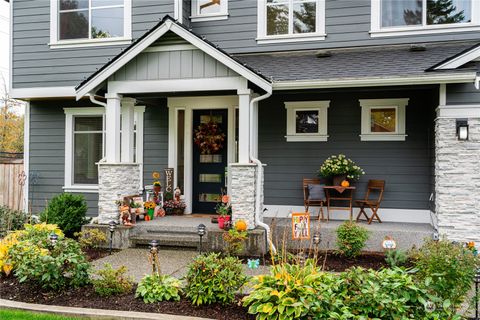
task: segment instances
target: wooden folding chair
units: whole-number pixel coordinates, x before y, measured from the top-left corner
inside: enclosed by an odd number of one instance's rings
[[[310,185],[315,184],[320,185],[320,179],[310,179],[304,178],[303,180],[303,184],[304,202],[305,212],[308,212],[310,206],[319,206],[320,208],[318,219],[320,219],[320,215],[321,215],[321,219],[324,220],[324,215],[323,210],[324,200],[310,199],[309,194],[308,185]]]
[[[358,222],[363,214],[370,225],[374,218],[380,223],[382,222],[378,215],[378,210],[381,202],[383,198],[383,194],[385,186],[385,180],[369,180],[368,183],[366,195],[364,200],[356,200],[355,203],[359,206],[360,210],[359,214],[358,214],[356,219]],[[371,193],[378,193],[378,198],[374,199],[370,199]],[[365,209],[369,208],[372,212],[372,216],[369,218],[365,210]]]

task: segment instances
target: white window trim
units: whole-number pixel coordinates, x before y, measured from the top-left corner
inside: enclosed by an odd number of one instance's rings
[[[228,19],[228,0],[224,0],[220,2],[221,8],[221,12],[218,13],[202,14],[199,13],[199,4],[198,0],[192,0],[191,3],[191,14],[190,18],[192,22],[210,21],[219,20],[224,20]]]
[[[471,22],[467,23],[436,25],[428,25],[424,24],[416,26],[385,27],[381,28],[381,0],[371,0],[371,28],[370,33],[371,37],[378,37],[401,36],[423,34],[433,34],[459,32],[480,31],[480,1],[472,0]],[[424,18],[425,20],[426,11],[424,11]],[[424,4],[427,0],[423,0]]]
[[[287,114],[287,119],[286,128],[287,134],[285,137],[287,142],[326,142],[328,139],[328,109],[330,104],[330,100],[323,101],[312,101],[290,102],[285,102],[285,106]],[[318,111],[319,118],[318,129],[318,133],[296,133],[296,118],[295,113],[298,111],[309,111],[311,110]]]
[[[76,108],[64,108],[65,118],[65,159],[64,182],[63,191],[69,192],[98,193],[98,184],[73,184],[73,144],[73,133],[74,117],[79,115],[86,116],[103,116],[103,157],[105,154],[105,108],[101,107],[78,107]],[[145,106],[135,106],[134,111],[136,115],[137,122],[136,133],[136,163],[140,163],[143,167],[143,148],[144,118]]]
[[[257,11],[258,14],[257,19],[257,37],[256,39],[258,44],[281,43],[287,42],[310,41],[316,41],[325,40],[326,35],[325,30],[325,0],[317,0],[316,11],[316,33],[300,34],[274,35],[266,35],[266,25],[267,21],[266,16],[266,6],[267,0],[258,0],[258,4]]]
[[[121,45],[130,44],[132,39],[132,0],[124,0],[124,37],[91,39],[83,39],[61,40],[58,39],[58,15],[58,0],[50,0],[50,41],[49,45],[51,49],[60,48],[72,48],[96,46],[102,46]]]
[[[361,109],[361,133],[360,135],[361,141],[405,141],[407,136],[406,133],[406,107],[408,104],[409,98],[400,98],[396,99],[363,99],[359,100]],[[382,133],[375,132],[371,132],[371,110],[380,108],[396,108],[396,131],[391,133],[380,132]]]

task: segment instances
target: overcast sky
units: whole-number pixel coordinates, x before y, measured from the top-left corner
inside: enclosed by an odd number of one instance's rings
[[[0,72],[5,80],[8,82],[9,58],[9,29],[10,25],[9,20],[9,3],[3,0],[0,0],[0,61]],[[1,87],[3,88],[3,83]],[[2,76],[0,80],[1,81]]]

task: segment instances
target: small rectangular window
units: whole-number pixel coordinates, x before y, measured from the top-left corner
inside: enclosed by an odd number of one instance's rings
[[[361,134],[360,136],[362,141],[402,141],[406,139],[406,109],[409,99],[405,99],[364,99],[360,100],[360,105],[362,109],[361,124]]]
[[[73,148],[74,152],[73,157],[73,184],[98,184],[98,172],[96,163],[103,157],[103,116],[74,116],[74,134]]]
[[[287,133],[286,138],[288,142],[311,141],[327,141],[328,136],[327,131],[328,114],[327,110],[329,106],[329,101],[303,101],[301,102],[285,102],[285,106],[287,111]]]
[[[370,112],[371,119],[370,122],[371,132],[385,132],[396,133],[396,108],[372,108]]]
[[[228,18],[228,0],[192,0],[191,5],[192,5],[191,12],[192,12],[191,19],[193,22],[198,21],[204,21],[224,19]]]

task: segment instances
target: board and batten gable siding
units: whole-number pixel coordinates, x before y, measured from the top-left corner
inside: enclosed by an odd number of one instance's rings
[[[433,144],[434,116],[435,109],[438,104],[438,89],[411,90],[391,91],[387,89],[369,89],[355,91],[301,92],[294,94],[276,94],[259,105],[259,158],[265,165],[265,205],[280,205],[299,206],[303,205],[302,178],[316,178],[320,166],[326,158],[332,155],[344,154],[365,170],[366,174],[356,184],[355,199],[363,199],[369,179],[382,179],[386,181],[386,186],[382,208],[410,209],[429,209],[429,198],[432,191],[432,171],[434,152]],[[361,123],[361,109],[358,99],[375,99],[378,98],[410,98],[406,111],[406,141],[360,141]],[[286,112],[284,101],[306,101],[323,100],[330,100],[330,106],[328,110],[328,133],[329,137],[327,142],[286,142]]]
[[[325,9],[325,21],[326,39],[317,41],[299,41],[265,44],[257,44],[257,0],[245,0],[235,1],[228,2],[229,19],[225,20],[198,22],[192,22],[191,26],[194,32],[205,37],[225,50],[231,53],[261,52],[276,51],[333,48],[377,45],[404,44],[441,41],[448,41],[480,39],[480,32],[455,32],[451,33],[386,37],[371,37],[369,32],[371,28],[371,0],[326,0]]]
[[[49,45],[50,39],[50,0],[16,0],[11,2],[13,9],[13,88],[69,86],[76,86],[85,78],[93,73],[110,59],[119,54],[126,45],[120,46],[108,46],[50,49]],[[174,1],[138,0],[132,0],[132,35],[134,39],[139,37],[155,25],[167,14],[173,16]]]
[[[467,83],[465,84],[447,84],[446,89],[447,87],[447,93],[446,97],[447,105],[477,104],[476,105],[480,104],[480,90],[476,89],[473,83]]]
[[[38,175],[37,183],[30,185],[30,194],[29,198],[32,202],[32,213],[37,213],[44,209],[46,203],[54,196],[63,192],[65,163],[65,114],[63,108],[72,107],[93,106],[84,100],[77,103],[71,100],[66,101],[52,100],[53,101],[31,102],[30,107],[30,172]],[[151,184],[153,171],[160,171],[164,180],[164,169],[168,167],[168,112],[166,99],[162,99],[160,104],[147,106],[144,115],[144,173],[145,184]],[[98,193],[82,193],[74,193],[85,195],[88,207],[87,216],[98,216]]]
[[[126,80],[152,80],[175,79],[201,78],[220,77],[228,77],[239,76],[238,74],[202,51],[194,50],[163,51],[157,52],[143,52],[133,59],[126,65],[117,71],[109,80],[119,81]]]

